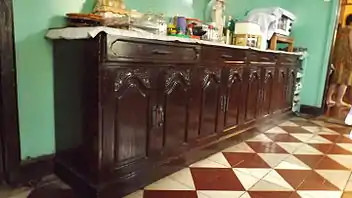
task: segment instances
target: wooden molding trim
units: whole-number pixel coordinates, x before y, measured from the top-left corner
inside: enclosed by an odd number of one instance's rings
[[[8,180],[10,173],[16,171],[20,166],[21,160],[19,135],[18,118],[17,93],[16,67],[15,56],[14,32],[13,19],[13,0],[0,0],[0,13],[2,13],[2,20],[0,20],[0,53],[1,91],[0,99],[1,127],[0,132],[2,149],[2,158],[0,161],[3,165],[5,180]]]
[[[324,114],[324,108],[315,107],[306,105],[301,105],[300,112],[300,113],[305,114],[311,115],[314,116],[319,116]]]
[[[54,155],[47,155],[45,156],[39,157],[37,158],[22,162],[20,166],[15,170],[13,170],[9,172],[8,183],[15,186],[20,185],[34,185],[41,181],[42,178],[53,173],[53,164]]]

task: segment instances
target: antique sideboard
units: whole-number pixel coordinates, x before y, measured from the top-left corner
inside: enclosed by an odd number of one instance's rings
[[[296,77],[296,69],[300,66],[299,54],[265,51],[229,46],[220,46],[208,44],[157,40],[107,34],[102,32],[93,38],[69,39],[53,39],[54,73],[55,127],[57,151],[55,161],[55,173],[85,198],[106,197],[121,197],[182,168],[202,156],[202,148],[225,140],[254,125],[260,120],[290,112]]]

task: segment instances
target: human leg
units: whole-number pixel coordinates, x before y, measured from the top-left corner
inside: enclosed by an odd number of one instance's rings
[[[347,89],[347,85],[342,85],[342,84],[338,86],[338,88],[336,100],[336,105],[339,106],[345,106],[350,107],[351,105],[343,101],[343,99],[345,95]]]
[[[334,105],[335,103],[335,101],[333,101],[332,97],[335,92],[337,85],[335,84],[330,84],[327,95],[327,99],[326,101],[327,105]]]

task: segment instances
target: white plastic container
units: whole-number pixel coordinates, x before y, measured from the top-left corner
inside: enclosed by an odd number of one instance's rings
[[[351,127],[352,123],[352,108],[351,108],[345,119],[345,123],[346,125],[350,125]]]

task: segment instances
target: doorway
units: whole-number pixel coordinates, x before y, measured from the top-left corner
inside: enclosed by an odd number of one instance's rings
[[[329,85],[331,84],[330,79],[331,81],[332,71],[333,73],[336,68],[332,65],[331,68],[329,64],[329,68],[327,75],[324,98],[323,103],[324,101],[324,114],[322,117],[323,120],[329,122],[336,124],[343,124],[344,126],[344,121],[350,109],[350,108],[344,106],[328,105],[327,102],[327,96]],[[330,57],[330,64],[332,64],[333,52],[335,47],[335,40],[338,35],[339,30],[345,27],[345,23],[346,17],[350,14],[352,14],[352,0],[340,0],[340,8],[338,13],[337,14],[337,22],[335,28],[335,34],[331,50]],[[352,104],[352,88],[348,88],[344,98],[344,101],[350,104]],[[336,98],[336,90],[334,96],[333,98]]]

